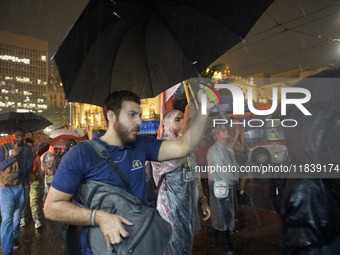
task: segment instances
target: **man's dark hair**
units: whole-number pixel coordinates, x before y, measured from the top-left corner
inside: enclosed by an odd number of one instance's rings
[[[25,138],[24,141],[25,144],[30,143],[34,144],[32,143],[34,143],[32,139],[30,138]]]
[[[104,116],[108,124],[107,113],[110,109],[114,112],[117,117],[118,117],[122,108],[122,105],[124,101],[130,101],[134,102],[138,104],[141,104],[140,99],[135,93],[128,91],[118,91],[111,93],[105,100],[103,110]]]

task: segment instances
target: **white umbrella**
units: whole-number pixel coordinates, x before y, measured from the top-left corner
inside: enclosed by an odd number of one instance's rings
[[[47,134],[50,138],[54,138],[63,135],[71,135],[81,137],[85,136],[84,132],[80,129],[57,129],[52,131],[47,133]]]

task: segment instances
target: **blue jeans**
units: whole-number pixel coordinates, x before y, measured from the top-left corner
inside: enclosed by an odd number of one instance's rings
[[[1,227],[1,245],[3,254],[9,253],[13,251],[13,246],[14,240],[18,237],[20,229],[20,225],[21,213],[27,201],[29,190],[18,186],[8,187],[0,186],[0,200],[2,220]],[[25,197],[25,192],[26,194],[26,200]]]

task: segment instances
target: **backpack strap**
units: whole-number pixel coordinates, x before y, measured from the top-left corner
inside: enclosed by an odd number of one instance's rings
[[[109,154],[105,148],[105,146],[91,139],[92,140],[88,140],[84,141],[86,142],[91,145],[91,146],[95,151],[99,157],[104,159],[108,161],[112,166],[118,175],[124,183],[125,186],[127,190],[130,194],[133,194],[131,187],[129,182],[124,174],[117,165],[112,159],[111,155]]]

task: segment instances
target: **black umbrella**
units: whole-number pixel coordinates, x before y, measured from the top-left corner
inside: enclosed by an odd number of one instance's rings
[[[121,90],[132,90],[142,98],[157,96],[156,95],[177,83],[191,77],[197,77],[197,72],[201,72],[215,60],[233,46],[242,40],[257,20],[267,8],[273,0],[166,0],[138,0],[134,1],[124,0],[91,0],[71,30],[54,56],[60,73],[67,99],[71,101],[82,102],[102,105],[105,97],[112,91]]]
[[[7,112],[8,113],[4,113],[0,114],[0,132],[3,133],[8,133],[17,128],[21,128],[26,132],[32,132],[34,131],[43,129],[53,124],[53,123],[42,117],[31,112],[27,113]]]

